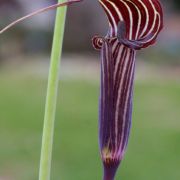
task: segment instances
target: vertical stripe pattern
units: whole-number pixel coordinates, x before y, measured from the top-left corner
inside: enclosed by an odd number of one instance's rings
[[[124,155],[127,146],[131,125],[132,108],[133,86],[135,66],[135,60],[136,50],[147,47],[153,44],[162,28],[163,24],[163,15],[161,6],[158,0],[99,0],[99,1],[106,13],[109,21],[109,28],[110,28],[106,37],[99,37],[97,36],[93,38],[93,47],[101,51],[101,85],[99,109],[99,138],[101,154],[104,167],[104,180],[113,180],[117,169]]]
[[[101,54],[101,89],[100,94],[99,130],[99,137],[100,143],[101,155],[106,171],[106,173],[113,170],[112,166],[117,168],[124,154],[128,140],[130,127],[131,127],[132,101],[133,87],[134,74],[135,64],[135,50],[126,47],[126,46],[119,44],[117,39],[112,40],[108,39],[101,39],[102,43]]]

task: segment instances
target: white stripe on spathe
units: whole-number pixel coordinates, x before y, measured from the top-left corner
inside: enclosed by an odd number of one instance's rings
[[[121,98],[120,97],[123,89],[122,86],[125,74],[129,60],[130,53],[130,49],[126,48],[123,50],[128,52],[124,52],[127,53],[125,58],[124,56],[122,60],[126,62],[125,63],[122,70],[122,74],[120,78],[121,78],[120,81],[118,92],[117,103],[116,101],[115,116],[115,127],[116,141],[115,139],[116,145],[116,152],[118,149],[118,145],[117,147],[118,139],[118,121],[119,117],[118,119],[119,113],[119,107],[121,100]],[[123,121],[124,123],[124,119],[123,117]]]
[[[126,7],[128,11],[129,15],[129,21],[130,19],[129,24],[130,22],[129,27],[130,31],[129,29],[129,35],[128,39],[131,40],[132,40],[133,30],[133,18],[131,10],[127,4],[124,0],[120,0]],[[127,25],[127,24],[126,23],[126,25]]]
[[[149,14],[148,9],[147,9],[145,4],[140,0],[138,0],[142,5],[146,13],[146,22],[144,27],[140,35],[140,37],[142,37],[146,31],[148,26],[149,20]]]
[[[135,38],[136,39],[137,39],[139,34],[141,22],[142,18],[140,10],[135,3],[130,0],[126,0],[129,2],[134,5],[134,6],[136,9],[138,13],[138,24],[136,33]]]
[[[106,3],[105,5],[102,0],[99,0],[99,1],[104,8],[106,10],[112,21],[113,25],[112,29],[117,29],[117,26],[114,18],[112,14],[111,13],[111,12],[107,6],[106,7]],[[112,33],[113,33],[111,29],[111,34],[110,34],[112,37]]]

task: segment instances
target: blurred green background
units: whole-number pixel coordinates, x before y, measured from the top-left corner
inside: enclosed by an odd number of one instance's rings
[[[162,1],[165,12],[165,27],[156,45],[140,52],[137,59],[135,87],[134,94],[134,105],[132,129],[128,149],[120,168],[116,179],[131,180],[176,180],[180,179],[180,81],[180,57],[179,53],[180,41],[180,17],[178,7],[179,1]],[[53,13],[46,13],[15,27],[4,34],[0,36],[0,154],[0,180],[38,180],[38,173],[42,130],[44,109],[52,35],[52,29],[54,14]],[[106,19],[101,9],[96,2],[91,1],[87,1],[78,6],[74,6],[69,9],[65,37],[64,53],[61,66],[60,83],[55,130],[55,137],[53,153],[52,172],[52,180],[99,180],[102,176],[102,170],[98,147],[98,107],[99,85],[99,55],[91,47],[90,39],[95,34],[104,34],[107,29]],[[1,27],[20,16],[40,7],[46,6],[48,3],[43,1],[39,2],[33,1],[30,3],[20,0],[2,0],[0,3],[0,23]],[[91,17],[94,12],[98,14],[97,18]]]

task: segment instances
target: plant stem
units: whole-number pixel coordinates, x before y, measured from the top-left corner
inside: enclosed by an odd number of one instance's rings
[[[51,59],[51,63],[49,73],[48,84],[46,102],[45,110],[44,123],[43,133],[42,140],[41,157],[40,161],[39,180],[50,180],[51,165],[52,153],[53,141],[54,133],[55,111],[56,113],[56,102],[57,98],[59,75],[60,61],[62,52],[62,48],[64,32],[66,13],[67,7],[62,7],[58,9],[57,10],[54,33],[52,50]],[[60,3],[63,0],[59,0]]]

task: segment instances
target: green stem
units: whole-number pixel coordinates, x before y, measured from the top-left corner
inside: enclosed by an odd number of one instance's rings
[[[67,7],[62,7],[58,9],[57,10],[55,25],[54,34],[52,50],[51,59],[51,63],[49,73],[48,85],[45,110],[44,123],[42,142],[41,157],[40,161],[39,180],[50,180],[51,165],[52,153],[53,142],[54,130],[55,115],[56,109],[56,104],[58,88],[58,82],[60,63],[61,56],[62,52],[62,48],[64,32],[66,13]],[[60,3],[63,0],[59,0]]]

